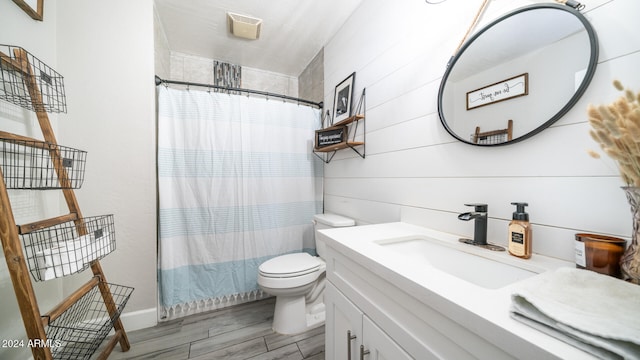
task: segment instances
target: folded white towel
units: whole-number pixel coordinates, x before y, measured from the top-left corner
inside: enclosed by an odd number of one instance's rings
[[[555,271],[542,274],[522,282],[512,295],[512,305],[511,314],[514,318],[571,344],[601,358],[608,359],[615,358],[640,359],[640,286],[629,283],[590,271],[572,268],[562,268]]]

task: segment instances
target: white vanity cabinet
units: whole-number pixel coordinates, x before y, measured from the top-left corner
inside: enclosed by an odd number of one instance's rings
[[[327,265],[327,283],[324,298],[326,309],[326,358],[338,360],[347,359],[360,359],[360,346],[364,345],[364,360],[385,359],[401,360],[406,359],[490,359],[494,360],[519,358],[489,342],[473,330],[461,325],[458,319],[473,317],[473,314],[453,304],[436,300],[436,304],[431,304],[429,298],[416,297],[417,289],[411,289],[412,284],[389,281],[387,277],[382,275],[383,269],[338,244],[329,241],[325,258]],[[501,337],[500,331],[492,331],[487,335]],[[347,331],[356,338],[347,341]],[[451,311],[454,315],[453,319],[444,313]],[[517,351],[518,342],[513,342],[514,350]]]
[[[325,289],[324,300],[326,313],[325,328],[325,357],[328,359],[357,359],[357,351],[362,343],[362,321],[363,313],[328,281]]]
[[[366,358],[372,360],[409,360],[414,359],[409,355],[366,316],[363,316],[363,342],[364,342],[359,351],[361,358]]]
[[[327,331],[325,355],[327,359],[337,359],[406,360],[413,359],[406,352],[365,315],[337,289],[329,282],[325,291],[326,319],[326,327],[332,331]]]
[[[326,245],[325,253],[327,286],[324,296],[326,308],[326,358],[334,360],[360,359],[360,345],[366,353],[362,360],[387,359],[452,359],[456,360],[479,359],[503,360],[510,359],[528,360],[595,359],[588,354],[510,317],[511,295],[517,283],[496,288],[485,287],[463,280],[426,262],[416,261],[405,255],[399,255],[380,245],[392,239],[409,239],[427,237],[459,245],[458,238],[451,234],[446,234],[404,223],[387,223],[336,229],[319,230],[317,234]],[[567,266],[538,256],[531,261],[542,267]],[[452,258],[453,263],[463,267],[472,265]],[[486,270],[478,267],[477,271],[486,275]],[[356,338],[347,339],[348,333]]]

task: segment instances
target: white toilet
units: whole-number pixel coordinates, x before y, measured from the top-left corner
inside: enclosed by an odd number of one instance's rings
[[[288,335],[300,333],[324,324],[325,314],[323,299],[323,292],[325,285],[325,275],[326,265],[323,259],[325,252],[325,245],[323,241],[319,241],[316,231],[322,229],[352,226],[356,225],[354,220],[334,214],[316,214],[314,218],[314,233],[317,252],[319,256],[315,257],[305,253],[298,253],[282,255],[266,261],[259,266],[258,284],[263,291],[276,297],[275,311],[272,328],[276,332]]]

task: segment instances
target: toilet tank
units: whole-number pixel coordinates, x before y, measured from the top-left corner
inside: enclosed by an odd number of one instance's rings
[[[323,229],[344,227],[355,226],[355,221],[349,218],[335,214],[327,213],[322,214],[318,214],[314,215],[314,231],[316,247],[316,251],[321,258],[324,258],[325,250],[325,245],[324,241],[319,240],[319,238],[315,232],[315,231]]]

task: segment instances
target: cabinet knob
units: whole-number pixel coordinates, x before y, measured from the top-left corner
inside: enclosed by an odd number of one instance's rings
[[[353,336],[350,330],[348,330],[347,333],[347,348],[348,354],[347,359],[350,360],[351,360],[351,341],[357,338],[354,334]]]
[[[369,350],[365,350],[364,345],[361,345],[360,348],[360,360],[364,360],[365,355],[367,355],[371,352]]]

